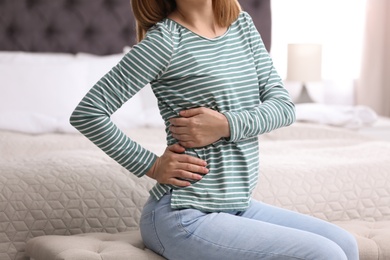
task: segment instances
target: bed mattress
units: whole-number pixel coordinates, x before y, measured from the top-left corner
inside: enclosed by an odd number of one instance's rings
[[[92,232],[101,232],[114,233],[137,229],[142,207],[154,182],[146,177],[138,179],[104,154],[84,137],[78,134],[52,134],[32,135],[13,132],[1,131],[0,137],[0,259],[25,259],[24,250],[26,241],[33,237],[52,234],[68,235]],[[390,221],[390,142],[379,141],[350,131],[337,128],[309,124],[297,123],[289,127],[278,130],[260,137],[260,176],[258,185],[253,196],[259,200],[335,222],[354,220],[369,222]],[[165,134],[163,128],[136,128],[126,133],[148,149],[159,155],[165,150]]]

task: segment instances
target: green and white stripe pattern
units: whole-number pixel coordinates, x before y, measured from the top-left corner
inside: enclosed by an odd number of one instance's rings
[[[149,82],[157,98],[161,114],[166,123],[167,145],[177,142],[170,134],[168,119],[179,116],[181,110],[198,107],[207,107],[223,113],[229,121],[231,135],[229,139],[222,139],[213,144],[200,148],[186,150],[186,154],[201,158],[208,163],[209,173],[201,180],[184,189],[167,185],[156,184],[150,192],[157,200],[173,188],[171,204],[173,208],[194,208],[208,212],[215,212],[233,210],[243,210],[248,206],[252,190],[257,184],[259,160],[258,135],[292,123],[296,120],[294,106],[277,73],[250,16],[243,11],[224,35],[213,39],[207,39],[192,32],[170,19],[165,19],[149,30],[145,39],[133,47],[131,51],[88,92],[71,116],[71,124],[121,165],[140,178],[148,171],[158,157],[130,139],[110,121],[110,115]]]

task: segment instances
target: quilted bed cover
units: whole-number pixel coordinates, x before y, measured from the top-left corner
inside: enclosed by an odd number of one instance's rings
[[[106,232],[113,233],[137,229],[142,207],[148,196],[148,191],[154,182],[146,177],[137,178],[109,158],[84,137],[78,134],[55,134],[33,135],[1,131],[0,136],[0,259],[25,259],[24,249],[26,241],[33,237],[52,234],[67,235],[91,232]],[[348,130],[301,123],[297,123],[289,127],[280,129],[260,137],[260,180],[253,196],[265,202],[336,222],[340,221],[359,220],[371,222],[390,220],[390,142],[378,141],[357,134]],[[144,146],[157,154],[162,154],[165,148],[165,134],[162,128],[141,128],[128,131],[127,134]]]

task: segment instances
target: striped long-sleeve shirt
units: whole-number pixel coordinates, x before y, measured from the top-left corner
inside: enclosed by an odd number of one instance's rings
[[[230,137],[201,148],[187,149],[185,153],[205,160],[208,164],[209,172],[202,179],[185,188],[180,188],[157,183],[149,192],[158,200],[168,191],[172,190],[171,207],[176,208],[194,208],[209,212],[232,210],[244,210],[248,205],[252,191],[257,183],[259,162],[258,135],[292,123],[295,119],[294,106],[278,75],[250,16],[245,12],[241,12],[237,20],[233,22],[224,35],[211,39],[200,36],[168,18],[161,21],[148,31],[145,39],[133,47],[114,68],[98,81],[84,97],[71,116],[71,124],[106,153],[136,176],[141,177],[149,170],[156,160],[157,156],[126,136],[110,119],[110,115],[149,82],[157,99],[161,115],[166,124],[167,146],[176,143],[169,130],[169,118],[178,117],[181,110],[199,107],[205,107],[221,112],[228,119],[230,130]]]

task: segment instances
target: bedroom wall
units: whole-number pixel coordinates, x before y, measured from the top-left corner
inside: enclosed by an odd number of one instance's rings
[[[343,103],[349,103],[354,102],[353,81],[358,78],[360,69],[364,27],[365,9],[365,0],[318,0],[314,1],[310,0],[274,0],[272,3],[272,48],[271,53],[276,67],[282,77],[285,78],[287,73],[287,43],[318,43],[322,44],[323,55],[322,72],[322,79],[334,82],[334,86],[327,86],[328,89],[344,97],[334,102]]]

